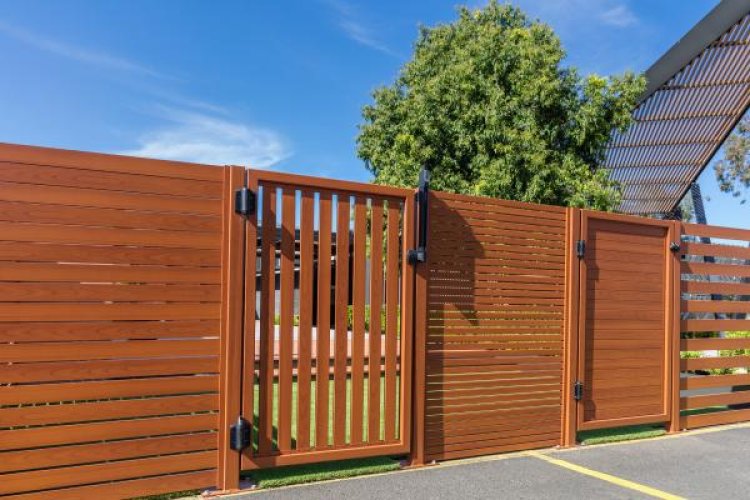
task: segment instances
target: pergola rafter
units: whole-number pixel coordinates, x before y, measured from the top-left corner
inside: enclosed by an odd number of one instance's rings
[[[606,151],[604,165],[623,188],[622,212],[637,214],[671,214],[750,106],[750,0],[723,0],[646,72],[648,86],[633,114],[634,122],[625,133],[615,133]]]

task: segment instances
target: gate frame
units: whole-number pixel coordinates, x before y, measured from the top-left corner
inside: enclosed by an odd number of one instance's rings
[[[663,422],[670,433],[679,431],[680,412],[679,408],[680,390],[679,386],[680,368],[680,252],[681,234],[679,221],[662,220],[576,208],[569,208],[569,226],[567,248],[569,277],[566,286],[566,300],[568,349],[566,361],[568,372],[564,380],[564,393],[563,446],[575,446],[576,436],[581,426],[580,402],[574,399],[574,382],[582,379],[585,367],[580,355],[584,347],[586,307],[583,302],[584,283],[583,268],[574,248],[578,240],[585,239],[588,218],[593,218],[629,224],[661,227],[666,229],[664,255],[666,263],[665,276],[665,353],[664,384],[665,418],[655,423]],[[626,423],[612,425],[611,428],[655,422],[653,418],[634,418]],[[603,425],[595,428],[608,428],[611,426]],[[677,244],[677,249],[672,248],[672,244]]]
[[[251,445],[240,452],[229,451],[237,456],[237,479],[241,470],[252,470],[264,468],[386,455],[405,455],[411,452],[412,426],[412,397],[415,337],[414,324],[414,287],[415,267],[407,261],[407,255],[415,246],[415,201],[412,190],[400,188],[253,169],[246,169],[247,188],[257,193],[258,185],[263,182],[313,190],[340,191],[357,194],[398,198],[403,199],[403,214],[401,250],[402,272],[400,287],[400,312],[403,341],[400,357],[399,424],[399,442],[386,444],[354,446],[348,445],[342,448],[305,451],[267,456],[254,456]],[[255,260],[249,256],[255,256],[257,241],[257,215],[254,210],[246,219],[239,219],[246,227],[245,255],[248,264],[241,279],[245,283],[244,304],[244,328],[238,329],[236,335],[242,338],[242,357],[237,377],[243,383],[234,389],[240,401],[240,415],[253,415],[253,394],[245,389],[246,384],[253,388],[253,380],[246,375],[254,370],[255,303],[248,307],[246,297],[255,295],[255,279],[247,279],[248,271],[255,271]],[[250,372],[246,370],[250,359]]]

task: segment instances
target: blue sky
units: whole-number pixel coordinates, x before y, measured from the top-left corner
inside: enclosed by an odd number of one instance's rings
[[[372,89],[391,82],[408,57],[419,26],[454,20],[456,1],[363,1],[327,0],[267,1],[130,0],[126,2],[29,0],[1,0],[0,5],[0,114],[0,141],[218,163],[233,163],[300,173],[366,181],[370,178],[354,151],[361,106],[369,102]],[[515,3],[555,28],[568,52],[569,62],[585,73],[610,74],[630,69],[642,72],[715,5],[716,0],[520,0]],[[707,208],[710,223],[750,227],[750,208],[717,191],[711,170],[707,170],[701,185],[711,200]]]

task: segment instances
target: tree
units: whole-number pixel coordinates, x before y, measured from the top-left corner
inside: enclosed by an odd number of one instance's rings
[[[619,189],[599,167],[612,129],[624,130],[630,124],[631,112],[646,83],[642,77],[630,73],[609,78],[594,75],[581,79],[575,68],[562,66],[565,53],[557,36],[547,24],[530,21],[520,9],[493,1],[481,11],[460,7],[458,21],[430,28],[421,28],[412,60],[403,66],[394,84],[375,90],[373,104],[364,106],[358,139],[358,153],[378,183],[402,186],[416,186],[422,165],[432,169],[432,187],[440,190],[543,203],[613,209],[619,201]]]
[[[750,188],[750,117],[745,116],[725,142],[723,150],[723,158],[713,164],[721,192],[731,193],[734,197],[739,197]],[[740,203],[745,203],[747,199],[743,199]]]

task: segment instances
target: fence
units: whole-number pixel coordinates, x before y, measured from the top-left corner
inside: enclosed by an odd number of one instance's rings
[[[0,160],[0,388],[0,493],[63,498],[134,496],[216,485],[222,430],[220,410],[221,339],[227,337],[221,299],[225,291],[227,200],[233,196],[233,169],[9,146],[2,146]]]
[[[369,185],[266,172],[0,144],[0,494],[13,498],[119,498],[211,487],[237,489],[241,470],[377,455],[408,455],[412,464],[512,450],[575,444],[577,431],[638,423],[665,424],[670,430],[750,420],[750,231],[466,196]]]
[[[560,444],[562,399],[566,209],[562,208],[509,202],[442,193],[430,193],[426,304],[421,305],[426,314],[426,372],[424,442],[424,460],[438,460]]]
[[[683,249],[682,276],[681,366],[682,370],[680,408],[684,412],[680,423],[683,429],[750,420],[750,376],[746,370],[750,365],[750,321],[750,231],[719,227],[682,224]]]

